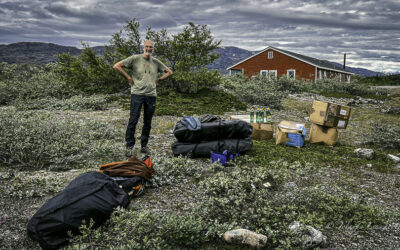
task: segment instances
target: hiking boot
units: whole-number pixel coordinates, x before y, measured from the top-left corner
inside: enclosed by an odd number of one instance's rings
[[[134,146],[129,146],[131,147],[126,147],[126,149],[125,153],[126,157],[130,157],[130,156],[134,155],[134,151],[133,153],[134,149]]]
[[[142,147],[140,151],[142,153],[146,155],[150,155],[151,153],[151,152],[148,147]]]

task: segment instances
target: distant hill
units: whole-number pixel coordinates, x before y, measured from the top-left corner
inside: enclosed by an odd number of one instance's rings
[[[71,46],[64,46],[50,43],[30,42],[20,42],[6,45],[0,45],[0,62],[6,62],[12,64],[16,63],[19,64],[23,63],[32,64],[45,64],[57,61],[57,55],[63,53],[69,53],[72,55],[79,55],[82,50]],[[207,69],[218,70],[223,74],[228,73],[226,69],[228,67],[239,62],[244,59],[259,52],[257,51],[250,51],[235,47],[229,47],[222,46],[214,51],[222,56],[213,63],[207,66]],[[362,68],[358,68],[346,67],[346,70],[364,76],[382,76],[386,74],[369,70]],[[105,47],[103,46],[92,47],[96,54],[101,55],[104,53]],[[342,65],[334,62],[329,62],[337,66],[342,67]]]
[[[24,63],[31,64],[45,64],[57,61],[57,55],[63,53],[69,53],[72,55],[79,55],[81,52],[81,50],[75,47],[69,46],[64,46],[50,43],[30,42],[21,42],[5,45],[0,45],[0,62],[6,62],[10,64],[20,64]]]
[[[378,76],[384,76],[387,75],[381,72],[377,72],[362,68],[345,67],[347,68],[345,69],[353,73],[363,76],[367,77]],[[339,67],[343,67],[343,65],[335,62],[329,62],[332,64]]]

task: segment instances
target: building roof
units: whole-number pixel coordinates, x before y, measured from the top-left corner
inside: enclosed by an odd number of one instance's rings
[[[355,74],[342,68],[336,66],[332,64],[327,61],[322,60],[306,56],[292,52],[285,50],[280,49],[270,46],[265,49],[237,63],[236,64],[229,67],[226,69],[228,70],[252,58],[270,49],[281,53],[309,64],[314,66],[318,68],[345,73],[354,75]]]

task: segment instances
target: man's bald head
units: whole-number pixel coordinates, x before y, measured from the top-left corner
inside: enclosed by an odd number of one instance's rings
[[[153,41],[149,40],[146,40],[143,45],[143,55],[145,58],[149,58],[153,52],[154,50],[154,45]]]

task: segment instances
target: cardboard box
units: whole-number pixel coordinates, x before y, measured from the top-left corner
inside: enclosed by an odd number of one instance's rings
[[[313,103],[312,110],[310,116],[310,122],[320,125],[330,127],[336,127],[344,130],[347,126],[350,115],[351,109],[350,107],[321,101],[314,101]]]
[[[249,123],[250,123],[250,115],[248,114],[246,115],[232,115],[228,118],[231,120],[240,120],[245,121]]]
[[[252,139],[257,140],[266,140],[271,139],[273,138],[274,128],[274,123],[252,123],[253,128],[253,132],[251,136]]]
[[[338,136],[338,132],[337,128],[333,128],[319,125],[313,123],[311,128],[310,135],[310,143],[323,143],[328,146],[333,146],[336,144]]]
[[[276,134],[276,144],[288,145],[289,146],[302,147],[304,143],[305,135],[306,131],[305,130],[305,125],[306,124],[302,123],[287,121],[281,121],[277,127]],[[292,139],[289,138],[289,134],[291,134],[290,136]]]

